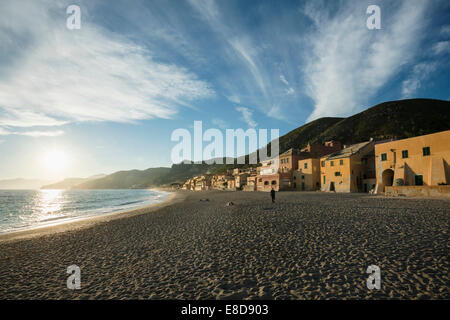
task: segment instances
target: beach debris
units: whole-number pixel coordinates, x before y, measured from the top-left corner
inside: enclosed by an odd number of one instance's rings
[[[200,199],[200,201],[205,202],[209,202],[209,199],[207,198],[202,198],[204,199]]]
[[[226,206],[231,206],[235,204],[232,202],[228,202],[227,201]]]

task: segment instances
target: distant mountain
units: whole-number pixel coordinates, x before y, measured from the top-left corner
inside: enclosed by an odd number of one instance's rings
[[[49,180],[29,179],[25,179],[19,178],[17,179],[0,180],[0,189],[22,190],[33,189],[40,189],[43,185],[48,184],[54,182]]]
[[[96,175],[86,178],[67,178],[63,180],[56,183],[45,185],[40,188],[42,189],[70,189],[79,184],[92,180],[98,179],[107,176],[103,174],[98,174],[100,175]]]
[[[78,184],[72,187],[72,189],[129,189],[148,188],[171,184],[172,183],[181,183],[194,176],[208,173],[212,173],[220,169],[227,167],[227,165],[217,164],[209,165],[205,163],[200,164],[180,164],[174,165],[170,168],[166,167],[155,168],[151,168],[144,170],[138,170],[120,171],[101,178]],[[234,165],[228,165],[228,167],[234,167]],[[223,161],[225,164],[225,157]]]
[[[427,99],[410,99],[381,103],[362,112],[347,118],[330,117],[317,119],[291,131],[279,139],[280,153],[292,148],[303,148],[309,143],[322,143],[329,140],[336,140],[346,144],[350,144],[368,140],[372,138],[379,140],[390,138],[398,139],[422,135],[450,129],[450,101]],[[210,165],[203,164],[182,164],[174,165],[170,168],[152,168],[145,170],[120,171],[102,178],[79,184],[76,188],[100,189],[123,188],[145,188],[154,186],[165,185],[176,182],[180,183],[196,175],[223,172],[232,167],[245,167],[250,165]]]
[[[171,173],[171,168],[159,167],[161,168],[152,168],[145,170],[140,170],[120,171],[101,178],[92,180],[73,186],[73,189],[129,189],[146,188],[162,184],[154,182],[163,177]]]

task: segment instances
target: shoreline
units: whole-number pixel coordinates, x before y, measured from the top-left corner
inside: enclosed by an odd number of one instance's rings
[[[154,203],[140,207],[118,211],[97,216],[93,216],[82,218],[72,221],[63,222],[52,225],[33,227],[23,230],[19,230],[0,234],[0,244],[2,243],[28,239],[57,233],[66,232],[88,228],[100,223],[105,223],[114,220],[131,217],[137,215],[150,213],[183,200],[180,193],[178,192],[163,190],[170,194],[162,202]],[[153,188],[152,190],[163,191],[157,188]]]

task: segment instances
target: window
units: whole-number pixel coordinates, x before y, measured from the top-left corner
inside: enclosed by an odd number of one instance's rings
[[[289,158],[287,158],[286,161],[286,163],[289,163]]]
[[[264,185],[269,185],[269,181],[264,181]]]
[[[344,164],[343,161],[344,160],[340,160],[340,165],[343,165]]]
[[[386,161],[387,159],[387,154],[386,153],[382,153],[381,156],[381,161]]]
[[[296,180],[296,176],[294,176],[293,179]]]
[[[304,169],[307,169],[308,168],[308,164],[306,163],[304,163]]]
[[[330,166],[334,166],[334,161],[330,161]]]
[[[272,185],[276,185],[276,181],[274,179],[271,183]]]
[[[323,184],[326,184],[326,176],[323,176]]]
[[[362,166],[363,165],[367,165],[367,158],[362,158],[361,161]]]
[[[429,156],[430,154],[430,147],[424,147],[423,150],[423,156]]]
[[[408,150],[403,150],[402,153],[402,158],[408,158]]]
[[[284,164],[284,159],[281,159],[281,163]]]
[[[423,184],[423,176],[421,175],[415,175],[415,185],[418,186],[422,186]]]
[[[341,173],[339,172],[335,172],[335,176],[341,176]]]
[[[302,179],[305,179],[305,177],[306,176],[302,175]]]
[[[321,166],[324,167],[325,167],[325,161],[321,161]]]

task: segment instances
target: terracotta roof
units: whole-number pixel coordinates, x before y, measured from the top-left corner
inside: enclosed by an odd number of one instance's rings
[[[363,142],[356,144],[351,145],[341,150],[331,154],[327,157],[326,156],[326,160],[330,160],[344,158],[348,157],[357,153],[362,149],[372,142],[373,141],[365,141],[367,142]]]

